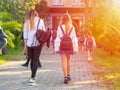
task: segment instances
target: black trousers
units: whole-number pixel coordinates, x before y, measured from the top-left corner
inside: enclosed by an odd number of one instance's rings
[[[41,52],[42,49],[42,45],[34,47],[28,47],[29,53],[31,60],[31,65],[30,63],[31,67],[30,65],[31,71],[31,78],[34,78],[36,75],[38,65],[39,59]]]
[[[25,64],[28,65],[31,59],[30,56],[30,51],[29,50],[31,49],[28,49],[27,52],[27,57],[26,55],[27,59],[27,60]],[[42,66],[40,61],[38,61],[38,67],[41,67]],[[28,48],[28,47],[27,46],[27,48]]]

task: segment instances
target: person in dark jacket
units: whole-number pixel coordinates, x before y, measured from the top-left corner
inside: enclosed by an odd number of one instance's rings
[[[51,35],[52,33],[50,28],[48,27],[47,31],[48,35],[48,40],[47,38],[46,44],[48,48],[50,47],[50,43]]]
[[[1,28],[0,29],[0,49],[4,48],[7,44],[7,38],[6,40],[7,36]]]

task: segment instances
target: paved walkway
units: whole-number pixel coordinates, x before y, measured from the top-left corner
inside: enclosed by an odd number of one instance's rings
[[[88,63],[86,59],[86,52],[83,52],[73,56],[72,57],[71,64],[72,62],[71,69],[71,75],[72,79],[67,85],[62,83],[64,79],[63,76],[63,72],[62,72],[60,56],[58,55],[52,54],[52,50],[51,47],[48,51],[46,47],[44,47],[42,51],[42,54],[40,58],[41,58],[41,62],[43,67],[38,69],[37,76],[36,74],[37,85],[35,86],[30,86],[29,87],[28,82],[30,78],[30,67],[26,68],[27,67],[22,67],[21,64],[23,64],[25,61],[25,56],[22,56],[17,59],[17,61],[11,61],[7,63],[4,65],[0,66],[0,90],[108,90],[103,87],[102,88],[99,82],[95,80],[95,77],[90,70],[94,68],[91,63]]]

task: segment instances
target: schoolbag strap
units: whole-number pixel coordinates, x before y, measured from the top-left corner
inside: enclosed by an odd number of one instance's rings
[[[63,35],[65,35],[65,33],[61,25],[60,26],[60,27],[62,31]],[[73,27],[69,30],[71,31],[67,34],[70,35],[71,34]]]
[[[40,18],[37,25],[37,31],[38,29],[39,24],[40,22]]]
[[[60,26],[60,27],[62,31],[63,35],[65,35],[65,33],[61,25]]]
[[[37,30],[33,37],[33,43],[30,45],[33,46],[34,42],[34,38],[37,32]],[[40,24],[40,20],[39,18],[37,25],[37,29],[38,31],[39,22]]]
[[[73,29],[73,27],[69,30],[71,31],[67,34],[70,35]]]

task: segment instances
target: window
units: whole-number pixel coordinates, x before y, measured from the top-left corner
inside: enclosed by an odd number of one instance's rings
[[[83,1],[85,0],[72,0],[72,5],[83,5],[84,4]]]
[[[53,5],[64,5],[64,0],[53,0]]]

